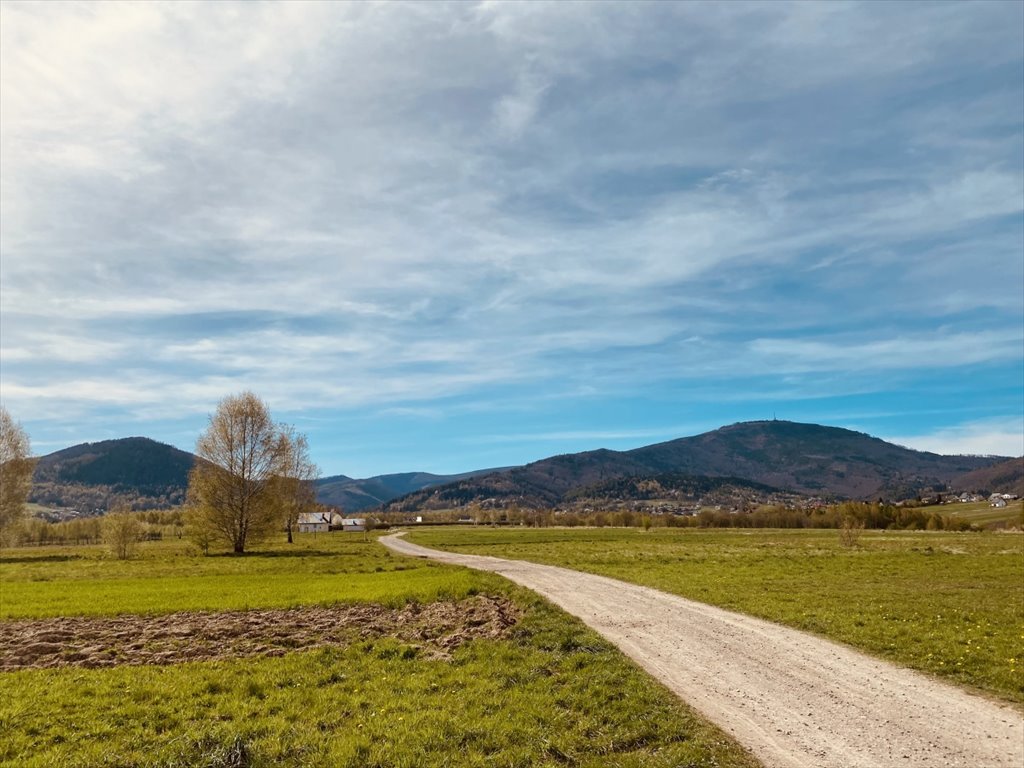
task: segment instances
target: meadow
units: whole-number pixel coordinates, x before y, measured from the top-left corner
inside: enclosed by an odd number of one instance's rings
[[[1011,501],[1004,507],[1000,508],[994,507],[987,501],[944,504],[921,507],[922,512],[940,515],[946,515],[965,520],[971,524],[981,528],[988,527],[1019,527],[1024,526],[1024,500]]]
[[[893,531],[861,531],[854,545],[842,545],[838,531],[817,530],[627,529],[541,529],[476,527],[423,529],[410,532],[409,539],[423,545],[460,552],[530,560],[610,576],[756,616],[837,640],[884,658],[1012,702],[1024,703],[1024,535],[1009,533],[957,533]]]
[[[340,535],[300,536],[295,546],[277,545],[242,556],[191,556],[180,541],[144,544],[137,559],[113,560],[98,546],[7,550],[0,555],[0,602],[5,623],[62,616],[108,616],[377,602],[395,606],[489,594],[513,600],[522,615],[503,637],[471,639],[443,658],[427,655],[418,644],[394,637],[367,637],[354,630],[349,642],[279,655],[139,666],[29,668],[0,673],[0,764],[15,766],[240,766],[301,765],[362,766],[752,766],[757,764],[719,730],[709,725],[585,626],[535,596],[491,575],[393,556],[371,537]]]

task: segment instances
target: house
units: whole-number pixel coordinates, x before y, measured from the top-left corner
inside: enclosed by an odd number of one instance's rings
[[[991,502],[990,506],[997,508],[1003,508],[1007,506],[1006,500],[1002,498],[998,498]]]
[[[367,530],[367,523],[366,519],[358,518],[342,518],[340,521],[341,530],[355,532]]]
[[[298,517],[298,531],[301,533],[309,533],[328,532],[330,528],[330,515],[327,513],[301,513]]]

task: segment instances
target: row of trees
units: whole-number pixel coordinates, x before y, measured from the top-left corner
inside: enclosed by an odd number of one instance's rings
[[[438,522],[454,522],[467,519],[477,525],[507,525],[533,527],[606,527],[743,528],[877,529],[966,531],[972,528],[970,521],[953,515],[942,515],[916,508],[886,504],[850,501],[814,509],[794,508],[782,506],[763,507],[755,510],[735,512],[706,509],[694,515],[657,514],[628,510],[585,512],[523,509],[516,507],[505,509],[483,509],[475,505],[432,515],[431,520]],[[386,523],[399,524],[409,521],[405,513],[386,513],[381,517]]]

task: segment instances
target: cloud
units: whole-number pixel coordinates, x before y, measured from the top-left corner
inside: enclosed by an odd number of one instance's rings
[[[934,5],[794,4],[449,4],[209,3],[3,4],[0,8],[0,169],[0,303],[4,394],[29,420],[67,408],[84,420],[104,420],[118,404],[140,419],[206,411],[225,393],[249,386],[289,411],[375,408],[397,419],[469,399],[484,413],[501,411],[515,389],[521,401],[544,403],[584,390],[594,399],[677,384],[723,401],[885,389],[878,375],[867,385],[861,371],[895,375],[1013,364],[1024,356],[1022,235],[1021,8],[1014,4]],[[751,370],[760,378],[754,390],[741,383]],[[607,433],[582,424],[565,433]]]
[[[778,371],[803,372],[807,371],[959,368],[997,361],[1020,360],[1023,351],[1021,335],[1015,330],[987,330],[974,333],[956,333],[942,332],[864,341],[837,338],[826,340],[802,339],[757,339],[750,343],[750,349]]]
[[[1016,457],[1024,456],[1024,419],[1018,416],[1001,419],[990,419],[966,423],[921,434],[885,437],[888,441],[913,448],[946,455],[998,455]]]

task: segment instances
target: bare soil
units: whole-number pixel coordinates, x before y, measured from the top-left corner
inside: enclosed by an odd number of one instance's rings
[[[453,650],[472,638],[501,637],[518,621],[520,610],[506,598],[476,596],[457,602],[437,602],[424,605],[410,604],[399,610],[376,605],[348,605],[226,612],[183,612],[159,616],[71,617],[0,622],[0,671],[60,666],[105,667],[117,665],[167,664],[234,657],[279,656],[289,652],[336,646],[387,636],[408,643],[430,658],[448,658]]]
[[[396,552],[494,572],[535,591],[583,621],[613,643],[667,687],[750,750],[766,767],[813,768],[903,767],[1024,768],[1024,718],[1019,711],[816,636],[618,580],[547,565],[431,550],[390,535],[379,540]]]

